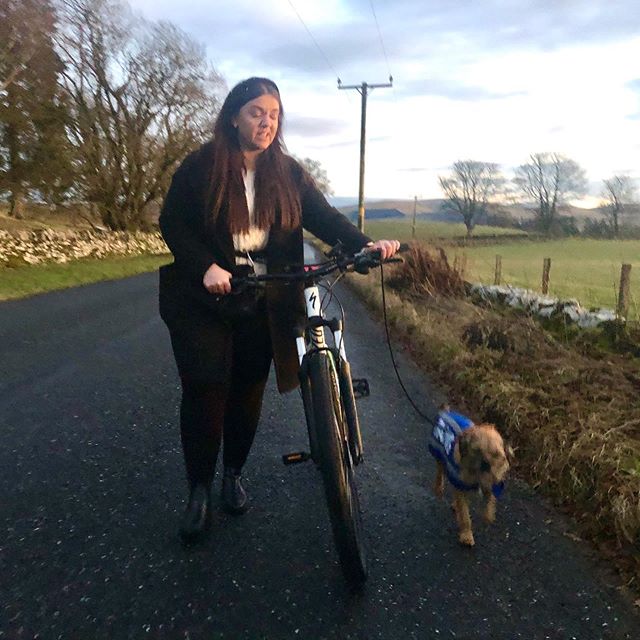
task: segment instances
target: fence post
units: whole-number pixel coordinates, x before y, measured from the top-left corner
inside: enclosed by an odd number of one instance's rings
[[[626,319],[629,309],[630,295],[630,280],[631,264],[622,264],[621,271],[619,293],[617,311],[617,315]]]
[[[466,272],[467,266],[467,254],[463,253],[461,257],[460,264],[460,275],[463,280],[464,280]]]
[[[500,255],[495,255],[495,266],[494,285],[501,285],[501,276],[502,264]]]
[[[542,293],[546,295],[548,292],[549,283],[549,279],[551,264],[551,258],[544,258],[543,264],[542,285]]]

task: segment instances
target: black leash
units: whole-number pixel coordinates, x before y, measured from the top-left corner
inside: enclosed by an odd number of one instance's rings
[[[390,355],[394,370],[399,383],[406,397],[416,413],[433,426],[435,426],[435,422],[419,408],[411,397],[404,384],[399,373],[399,372],[392,349],[387,315],[386,300],[384,278],[383,265],[380,263],[381,288],[382,292],[383,314],[386,337]]]

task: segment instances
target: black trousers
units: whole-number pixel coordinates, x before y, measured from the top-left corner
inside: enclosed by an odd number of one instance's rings
[[[225,467],[242,468],[249,454],[259,421],[264,391],[273,354],[265,310],[261,309],[259,313],[252,317],[234,321],[229,327],[232,342],[230,370],[223,380],[208,381],[190,376],[185,372],[181,373],[182,393],[180,412],[181,438],[188,481],[191,487],[197,483],[211,484],[221,445],[223,449],[223,463]]]

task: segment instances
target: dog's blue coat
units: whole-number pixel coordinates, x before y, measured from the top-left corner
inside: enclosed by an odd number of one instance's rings
[[[431,454],[443,464],[447,476],[452,485],[461,491],[473,491],[478,489],[478,484],[471,485],[463,482],[460,478],[460,469],[454,458],[454,446],[459,435],[474,424],[467,416],[451,411],[441,411],[438,415],[429,440],[428,447]],[[499,497],[504,489],[504,482],[493,485],[492,492],[495,497]]]

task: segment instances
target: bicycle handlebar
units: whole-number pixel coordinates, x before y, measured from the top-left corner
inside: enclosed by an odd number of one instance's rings
[[[363,249],[354,254],[345,254],[339,243],[326,254],[330,259],[321,263],[304,265],[303,270],[286,273],[275,273],[231,278],[232,293],[239,292],[242,288],[250,286],[258,286],[267,282],[280,281],[291,282],[313,280],[321,278],[339,270],[345,272],[353,265],[353,271],[363,274],[367,274],[371,268],[379,266],[383,263],[401,262],[402,258],[390,258],[381,262],[379,250],[371,250]],[[406,252],[409,248],[409,244],[401,243],[398,253]]]

